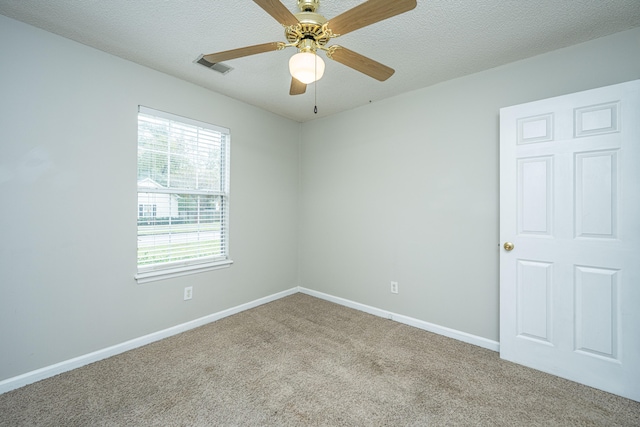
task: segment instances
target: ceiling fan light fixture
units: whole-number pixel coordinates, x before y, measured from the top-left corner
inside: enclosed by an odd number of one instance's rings
[[[292,77],[305,84],[309,84],[323,77],[325,68],[325,64],[322,58],[317,55],[313,52],[299,52],[291,57],[289,63],[289,70]]]

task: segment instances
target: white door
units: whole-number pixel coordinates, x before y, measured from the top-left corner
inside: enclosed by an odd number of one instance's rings
[[[500,247],[500,353],[502,358],[616,394],[640,401],[640,80],[501,109],[500,118],[500,223],[501,245],[511,242],[514,249]]]

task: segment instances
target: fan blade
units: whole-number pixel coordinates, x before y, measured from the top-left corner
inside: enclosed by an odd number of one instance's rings
[[[341,46],[335,45],[330,47],[327,56],[332,59],[380,81],[385,81],[394,74],[395,70],[382,64]]]
[[[291,82],[290,91],[290,95],[297,95],[305,93],[307,85],[292,77]]]
[[[369,0],[329,20],[328,26],[335,35],[343,35],[358,29],[411,10],[415,8],[417,4],[416,0]]]
[[[298,19],[278,0],[253,0],[257,4],[281,24],[284,26],[291,26],[295,25],[299,23]]]
[[[272,42],[263,44],[250,46],[216,53],[204,55],[203,58],[210,63],[216,63],[228,60],[261,53],[278,50],[284,48],[284,43],[280,42]]]

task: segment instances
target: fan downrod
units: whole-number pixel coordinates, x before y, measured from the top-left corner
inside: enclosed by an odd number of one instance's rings
[[[319,0],[298,0],[298,6],[301,12],[311,12],[315,13],[317,10],[319,6]]]

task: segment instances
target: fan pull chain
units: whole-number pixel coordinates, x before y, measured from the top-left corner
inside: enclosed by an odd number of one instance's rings
[[[317,114],[318,111],[317,106],[317,53],[316,51],[314,58],[314,78],[315,76],[314,85],[314,114]]]

